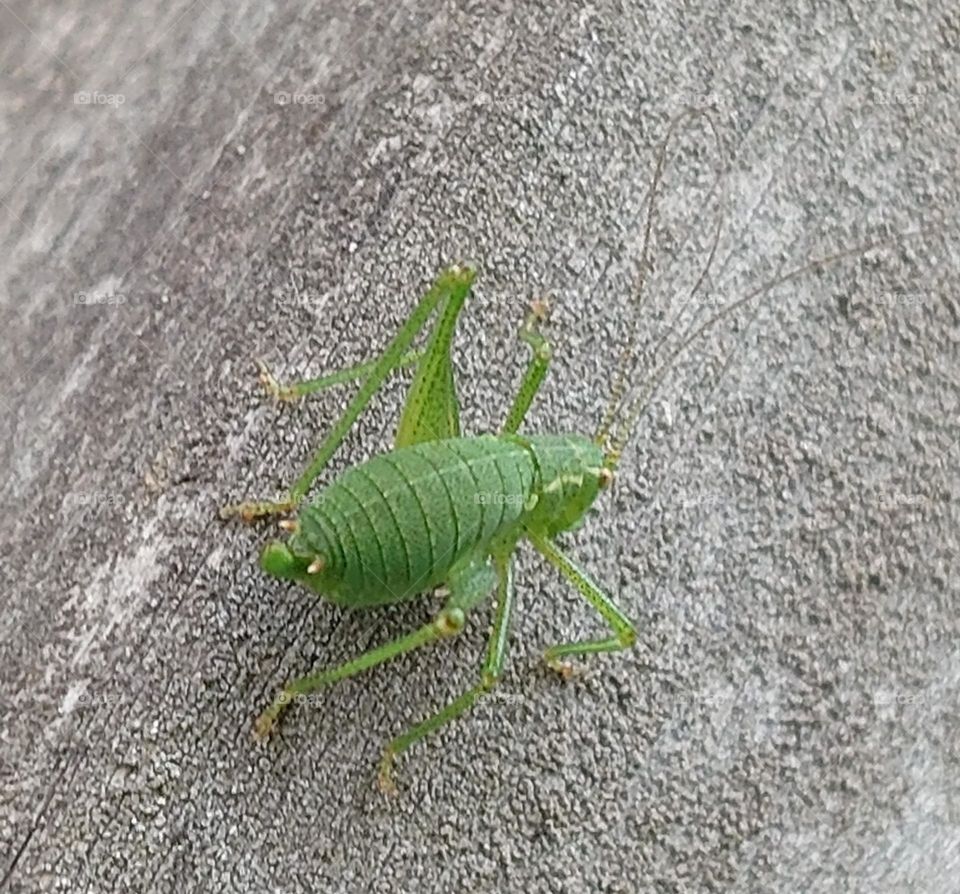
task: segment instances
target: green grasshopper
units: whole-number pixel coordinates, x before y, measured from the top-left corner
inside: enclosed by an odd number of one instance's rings
[[[356,376],[364,376],[362,386],[306,470],[283,501],[239,504],[222,510],[224,516],[239,515],[246,521],[299,508],[298,519],[281,521],[290,539],[265,546],[260,565],[271,575],[299,582],[338,605],[367,608],[405,600],[443,585],[450,591],[441,613],[420,629],[332,669],[291,681],[255,724],[257,736],[268,736],[284,708],[295,699],[411,650],[463,631],[468,613],[496,590],[495,620],[478,684],[386,746],[380,768],[380,787],[391,791],[393,758],[432,731],[466,711],[498,681],[504,664],[509,622],[514,603],[513,554],[523,536],[570,580],[612,627],[613,637],[553,646],[546,655],[549,665],[568,674],[567,656],[625,649],[637,639],[634,625],[593,580],[554,544],[553,537],[578,525],[602,488],[611,482],[618,454],[581,435],[518,435],[518,430],[547,370],[552,350],[537,326],[544,309],[534,308],[520,331],[533,356],[499,435],[462,436],[450,352],[456,321],[476,275],[468,267],[454,267],[442,272],[378,360],[325,378],[281,387],[263,366],[261,376],[271,393],[289,400]],[[417,360],[417,369],[391,450],[350,469],[304,506],[303,499],[369,398],[394,368]],[[425,350],[411,355],[409,344],[434,312],[439,316]]]
[[[462,435],[450,350],[457,320],[476,276],[464,265],[442,271],[378,359],[316,379],[281,386],[261,363],[261,380],[274,397],[291,401],[341,383],[361,379],[360,388],[301,476],[281,501],[243,503],[221,509],[222,517],[240,516],[245,521],[297,511],[297,518],[279,522],[289,537],[266,545],[259,563],[270,575],[298,582],[339,606],[365,608],[408,600],[442,586],[449,592],[441,612],[423,627],[336,667],[291,681],[254,723],[257,737],[268,737],[288,704],[318,689],[463,630],[469,613],[495,592],[494,622],[477,684],[385,746],[379,770],[380,786],[392,792],[394,759],[431,732],[464,713],[495,686],[502,673],[514,600],[513,553],[524,538],[594,607],[609,628],[610,636],[553,645],[545,653],[546,664],[566,676],[572,675],[571,657],[624,650],[636,643],[636,626],[584,569],[558,547],[555,537],[579,526],[601,491],[610,485],[629,436],[671,363],[716,321],[770,289],[820,265],[874,247],[864,246],[814,261],[748,293],[685,335],[641,395],[624,395],[627,365],[636,335],[636,311],[604,417],[595,434],[520,434],[521,425],[549,367],[552,350],[541,330],[546,308],[536,302],[519,333],[533,352],[501,429],[497,434]],[[392,370],[411,365],[417,367],[396,432],[394,448],[351,468],[305,503],[310,489],[368,402]],[[641,296],[655,199],[667,144],[678,118],[662,143],[650,191],[637,294]],[[423,350],[411,350],[414,339],[434,316],[435,323]],[[721,235],[718,223],[710,256],[694,291],[704,279]]]

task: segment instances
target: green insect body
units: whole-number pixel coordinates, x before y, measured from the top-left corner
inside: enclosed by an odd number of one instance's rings
[[[515,543],[525,529],[534,529],[549,537],[579,522],[598,494],[604,475],[603,452],[588,439],[575,436],[480,436],[421,443],[382,454],[348,470],[299,512],[296,531],[286,543],[273,542],[263,552],[262,567],[276,576],[299,581],[339,605],[367,607],[405,600],[447,581],[454,571],[476,557],[489,555],[492,543]]]
[[[493,620],[487,651],[475,685],[386,746],[380,768],[380,785],[391,791],[393,759],[434,730],[464,713],[498,682],[504,664],[514,600],[513,555],[520,539],[528,541],[595,609],[608,628],[608,636],[552,645],[544,655],[549,666],[569,676],[568,658],[627,649],[636,641],[635,627],[604,590],[557,545],[554,538],[580,524],[602,488],[611,482],[625,445],[671,363],[718,320],[773,288],[821,265],[877,246],[866,246],[810,262],[733,301],[702,324],[692,322],[640,392],[626,387],[628,367],[634,349],[655,199],[663,167],[666,144],[682,117],[674,120],[661,147],[649,197],[634,314],[604,415],[595,436],[518,434],[551,360],[551,347],[540,331],[546,307],[538,301],[520,328],[520,338],[530,346],[532,355],[499,433],[463,436],[450,351],[456,323],[476,275],[467,266],[443,270],[377,359],[310,381],[281,386],[261,364],[261,382],[279,400],[292,400],[357,379],[360,386],[300,477],[280,501],[243,503],[220,510],[223,517],[238,516],[246,521],[297,511],[299,516],[280,522],[289,537],[266,545],[260,565],[275,577],[295,581],[341,606],[366,608],[409,599],[442,585],[449,591],[443,609],[426,625],[338,666],[291,681],[254,724],[259,737],[271,733],[284,709],[299,697],[463,630],[468,614],[494,594]],[[372,396],[394,370],[413,365],[416,370],[396,432],[394,448],[349,469],[308,502],[307,494]],[[707,264],[690,294],[690,300],[704,280],[720,240],[720,214]],[[413,341],[432,319],[436,320],[423,348],[412,349]]]
[[[381,764],[380,785],[392,790],[392,759],[433,730],[464,712],[500,679],[514,599],[513,552],[524,537],[591,602],[611,628],[613,636],[553,646],[545,655],[552,668],[568,673],[567,656],[626,649],[636,640],[633,625],[592,580],[552,542],[556,535],[579,524],[616,467],[621,445],[608,446],[605,429],[592,439],[577,435],[519,435],[518,431],[552,359],[549,345],[539,330],[544,308],[536,304],[521,328],[520,337],[532,348],[532,356],[499,435],[462,436],[450,351],[456,321],[476,276],[470,268],[456,267],[443,271],[377,360],[315,380],[282,387],[262,365],[260,377],[270,392],[288,401],[352,379],[361,379],[359,390],[284,500],[238,504],[220,512],[247,520],[298,510],[298,517],[280,522],[290,537],[266,545],[260,565],[275,577],[296,581],[338,605],[366,608],[407,599],[442,585],[449,591],[446,603],[433,622],[332,669],[291,681],[254,725],[258,736],[269,735],[287,704],[318,689],[461,630],[469,613],[495,592],[495,614],[486,658],[477,685],[388,745]],[[308,491],[374,392],[393,370],[414,362],[417,366],[392,449],[350,469],[308,501]],[[437,318],[425,348],[411,352],[411,342],[432,316]]]

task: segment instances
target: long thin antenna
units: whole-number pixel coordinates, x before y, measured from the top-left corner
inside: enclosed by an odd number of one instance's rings
[[[715,123],[704,109],[686,108],[672,119],[658,150],[655,169],[649,192],[640,263],[634,297],[634,308],[630,318],[627,341],[621,354],[604,413],[594,438],[597,443],[602,445],[606,442],[611,427],[622,406],[627,391],[626,384],[628,367],[635,350],[640,313],[646,300],[644,288],[649,267],[649,246],[655,212],[657,194],[662,180],[668,146],[681,122],[688,117],[706,117],[716,140],[721,160],[721,172],[718,178],[722,183],[722,173],[725,167],[722,143]],[[706,264],[691,292],[688,301],[692,298],[706,277],[716,253],[719,242],[723,219],[722,210]]]
[[[721,237],[724,222],[727,194],[723,174],[726,169],[726,161],[721,137],[711,116],[705,115],[714,135],[720,160],[718,179],[720,186],[720,194],[716,224],[710,251],[698,278],[678,310],[674,320],[679,319],[685,309],[694,298],[708,275],[716,255]],[[656,357],[661,347],[675,330],[671,322],[657,341],[651,352],[651,356]],[[621,400],[617,408],[618,414],[625,410],[625,400]],[[695,318],[691,322],[692,327]]]
[[[635,426],[649,406],[651,398],[676,360],[703,334],[714,325],[738,309],[775,288],[814,270],[852,256],[861,255],[874,249],[894,246],[903,240],[930,233],[930,230],[918,230],[899,233],[896,237],[865,244],[818,258],[772,279],[723,308],[685,336],[678,346],[656,370],[647,387],[631,401],[626,417],[619,427],[609,452],[609,465],[615,466]]]

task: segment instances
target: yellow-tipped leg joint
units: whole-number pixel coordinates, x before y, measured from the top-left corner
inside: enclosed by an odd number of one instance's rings
[[[545,298],[537,298],[530,301],[530,314],[537,321],[541,323],[545,322],[549,316],[550,310],[549,300]]]

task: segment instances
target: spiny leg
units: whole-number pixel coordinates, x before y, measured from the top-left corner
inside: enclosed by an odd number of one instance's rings
[[[395,369],[416,365],[418,369],[407,398],[395,440],[395,447],[459,435],[459,408],[454,386],[450,350],[457,320],[468,292],[464,291],[451,293],[443,308],[426,347],[408,351],[397,361]],[[317,378],[284,384],[278,382],[263,361],[258,361],[261,381],[268,393],[281,401],[291,402],[333,386],[358,379],[370,374],[376,365],[377,360],[370,360]]]
[[[440,727],[463,714],[483,695],[493,687],[499,679],[505,659],[510,618],[514,601],[513,570],[511,555],[507,553],[493,556],[497,574],[496,611],[485,660],[481,670],[479,683],[418,724],[394,739],[386,746],[380,763],[379,782],[381,789],[389,794],[396,790],[392,775],[395,758],[415,743]]]
[[[373,371],[378,361],[374,359],[357,364],[317,378],[286,383],[280,383],[273,375],[266,363],[261,360],[256,360],[260,375],[260,382],[269,395],[282,402],[295,402],[301,398],[331,387],[356,380],[368,375]],[[402,368],[416,364],[424,354],[423,349],[409,350],[397,361],[395,368]]]
[[[284,499],[276,501],[246,502],[222,508],[220,514],[222,518],[238,516],[245,521],[252,521],[260,517],[292,511],[300,504],[314,481],[329,461],[362,411],[378,388],[407,352],[411,342],[438,306],[449,301],[462,303],[472,284],[475,275],[472,269],[455,267],[442,272],[376,362],[341,417],[326,436],[306,469],[293,485]]]
[[[531,404],[545,377],[552,355],[552,349],[548,341],[539,331],[538,324],[544,320],[546,315],[546,303],[535,301],[521,328],[518,336],[531,347],[532,355],[503,427],[503,432],[513,434],[517,432]]]
[[[351,676],[412,650],[460,632],[465,624],[465,612],[458,607],[449,607],[441,611],[434,620],[413,632],[369,651],[334,668],[294,680],[287,684],[268,709],[257,718],[254,727],[255,735],[260,738],[268,736],[274,728],[282,712],[296,699],[307,695],[323,687]]]
[[[636,630],[633,624],[604,592],[589,577],[575,562],[559,550],[553,542],[535,532],[528,532],[529,538],[537,550],[567,578],[601,615],[614,632],[612,637],[559,644],[548,649],[545,654],[547,664],[567,678],[572,675],[572,665],[562,660],[566,656],[618,651],[632,647],[636,640]]]
[[[468,289],[451,293],[439,312],[437,321],[427,343],[407,396],[395,436],[395,448],[426,442],[460,436],[459,405],[450,353],[457,320],[467,296]]]

